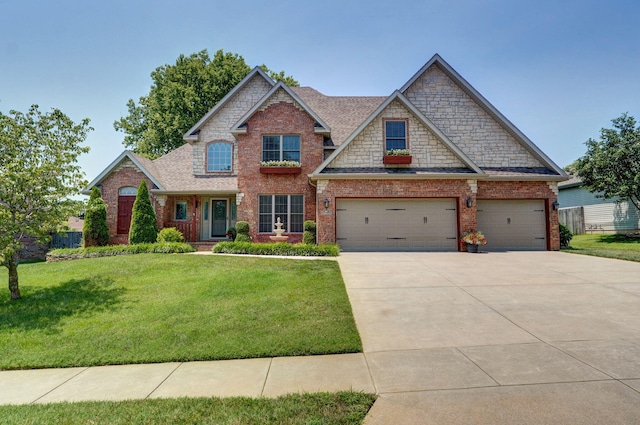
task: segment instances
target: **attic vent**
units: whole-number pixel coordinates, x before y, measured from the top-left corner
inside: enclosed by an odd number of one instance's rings
[[[315,128],[322,128],[323,126],[317,122],[315,122],[314,125]]]

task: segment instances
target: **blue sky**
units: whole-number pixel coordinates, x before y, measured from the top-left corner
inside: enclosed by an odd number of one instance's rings
[[[400,87],[437,52],[561,167],[583,155],[588,137],[598,138],[601,127],[610,127],[610,120],[627,111],[640,120],[640,28],[637,24],[640,8],[638,0],[552,0],[397,0],[393,2],[332,0],[318,2],[233,0],[221,1],[111,1],[105,2],[70,1],[0,0],[0,112],[7,113],[12,109],[26,111],[31,104],[39,104],[42,110],[58,107],[76,121],[89,116],[95,129],[86,140],[92,151],[80,159],[88,180],[95,178],[123,149],[123,134],[113,130],[113,122],[126,114],[126,101],[148,93],[151,82],[150,73],[158,66],[174,62],[178,56],[206,49],[212,54],[219,49],[241,54],[250,66],[266,63],[272,70],[284,70],[304,85],[311,86],[328,95],[388,95]]]

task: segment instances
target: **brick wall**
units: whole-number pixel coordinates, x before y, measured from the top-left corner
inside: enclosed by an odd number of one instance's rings
[[[153,184],[130,160],[126,159],[102,181],[102,197],[107,206],[107,224],[109,228],[109,244],[128,244],[128,234],[117,234],[117,221],[119,189],[123,187],[133,187],[137,188],[142,180],[145,179],[148,189],[153,188]],[[165,206],[160,204],[154,195],[150,194],[153,205],[156,211],[156,216],[159,228],[161,228],[165,211]]]
[[[457,198],[458,221],[459,233],[477,230],[476,200],[481,199],[544,199],[547,207],[547,225],[551,250],[559,250],[558,214],[550,206],[558,197],[547,182],[506,182],[484,181],[446,180],[322,180],[317,182],[318,192],[318,241],[322,243],[334,243],[336,234],[335,208],[336,198]],[[474,201],[471,208],[466,208],[466,201],[469,197]],[[329,199],[330,207],[326,211],[323,205],[324,199]]]
[[[281,97],[279,102],[271,104],[264,109],[255,113],[248,122],[247,133],[239,135],[238,148],[238,186],[242,195],[239,199],[237,217],[238,221],[247,221],[250,225],[250,233],[254,241],[269,241],[269,236],[274,234],[258,234],[259,195],[280,194],[303,194],[305,203],[305,220],[315,220],[315,205],[316,201],[315,188],[309,184],[307,175],[321,164],[323,152],[322,135],[314,133],[315,120],[307,113],[295,105],[292,98],[288,99]],[[259,169],[262,158],[262,135],[277,135],[280,134],[300,134],[301,150],[301,173],[292,175],[261,174]],[[299,242],[303,234],[289,234],[289,242]]]

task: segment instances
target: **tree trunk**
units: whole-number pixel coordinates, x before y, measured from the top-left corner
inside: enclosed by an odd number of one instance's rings
[[[21,298],[19,289],[18,274],[17,268],[18,264],[16,256],[12,256],[6,264],[8,271],[8,284],[10,292],[10,296],[12,300],[16,300]]]

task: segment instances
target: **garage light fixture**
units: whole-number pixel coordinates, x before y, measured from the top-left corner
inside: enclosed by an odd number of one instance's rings
[[[552,204],[552,208],[554,211],[558,210],[559,206],[560,205],[558,201],[554,201]]]
[[[325,210],[328,210],[329,204],[330,202],[328,198],[325,198],[324,200],[324,204]]]
[[[466,199],[466,204],[467,208],[471,208],[473,204],[473,199],[470,197]]]

